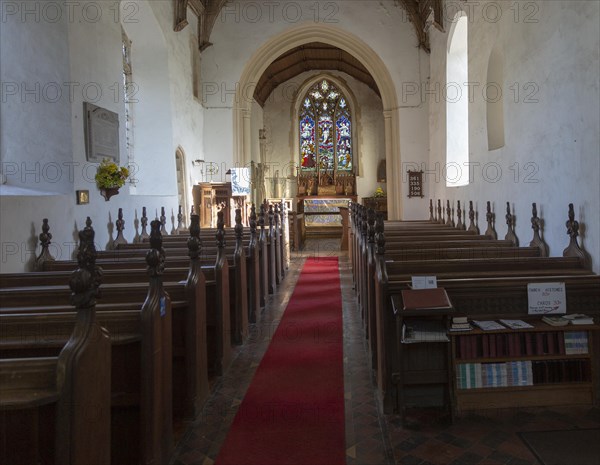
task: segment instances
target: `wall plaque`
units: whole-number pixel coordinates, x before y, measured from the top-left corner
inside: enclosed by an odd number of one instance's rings
[[[118,163],[119,157],[119,123],[118,114],[92,104],[84,102],[84,124],[86,148],[86,160],[92,162],[101,162],[105,157]]]

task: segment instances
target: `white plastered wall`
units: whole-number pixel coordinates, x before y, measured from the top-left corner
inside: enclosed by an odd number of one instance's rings
[[[26,2],[35,10],[38,3],[39,16],[11,15],[2,23],[2,79],[44,85],[56,82],[65,90],[62,101],[50,102],[41,94],[40,101],[27,106],[20,105],[21,93],[17,94],[15,103],[2,101],[2,161],[41,162],[40,179],[44,180],[44,165],[48,176],[55,176],[50,167],[64,164],[61,181],[46,185],[35,181],[34,175],[27,175],[24,189],[11,177],[0,188],[2,255],[0,266],[1,272],[15,272],[31,269],[32,259],[40,250],[37,237],[41,231],[42,218],[48,218],[53,236],[52,252],[58,258],[72,258],[77,238],[76,231],[84,226],[86,216],[92,217],[98,249],[105,249],[116,236],[115,224],[118,208],[123,207],[126,239],[131,241],[140,230],[139,219],[144,205],[151,221],[165,206],[168,232],[176,226],[177,202],[175,151],[179,145],[185,150],[189,187],[198,175],[190,161],[202,157],[202,106],[192,93],[192,62],[190,40],[197,33],[193,15],[189,12],[191,26],[178,33],[172,31],[172,2],[167,0],[151,1],[123,1],[120,12],[113,2],[95,2],[85,11],[83,4],[73,4],[62,12],[61,22],[44,13],[44,2]],[[121,164],[126,164],[122,74],[121,25],[132,40],[133,79],[137,87],[138,107],[134,107],[135,142],[134,155],[137,187],[126,185],[108,203],[101,197],[94,183],[95,165],[86,161],[83,127],[83,104],[85,100],[118,113],[120,122]],[[89,205],[76,205],[75,190],[90,190]],[[10,126],[10,121],[19,122],[17,131]]]
[[[548,2],[482,2],[465,7],[469,20],[469,77],[474,89],[473,101],[469,105],[469,138],[472,179],[470,185],[459,188],[446,188],[442,173],[445,156],[445,101],[440,94],[429,95],[430,147],[431,154],[427,169],[428,192],[431,198],[465,202],[473,200],[478,211],[478,225],[481,230],[486,230],[485,211],[486,201],[491,201],[496,215],[496,227],[499,237],[504,237],[507,230],[504,219],[507,201],[516,217],[516,233],[522,245],[528,244],[532,237],[530,221],[532,202],[537,202],[539,215],[544,221],[544,239],[549,244],[551,256],[561,255],[569,241],[565,226],[569,202],[574,204],[576,218],[581,225],[583,247],[592,255],[594,272],[600,271],[600,132],[598,69],[599,65],[600,3],[587,1],[552,1]],[[482,90],[485,84],[490,53],[498,45],[503,54],[503,75],[505,146],[496,150],[488,151],[486,116],[487,109]],[[447,34],[435,30],[431,34],[431,84],[440,84],[443,89],[445,81]]]

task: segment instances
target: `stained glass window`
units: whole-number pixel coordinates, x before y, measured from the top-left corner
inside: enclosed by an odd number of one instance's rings
[[[325,79],[310,87],[303,99],[299,117],[300,143],[300,165],[303,172],[319,170],[352,172],[353,168],[352,119],[347,99],[334,83]]]

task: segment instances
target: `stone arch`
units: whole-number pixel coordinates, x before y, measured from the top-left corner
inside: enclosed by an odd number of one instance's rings
[[[393,219],[401,219],[401,168],[399,137],[399,113],[396,89],[390,74],[384,63],[374,50],[354,35],[338,28],[323,24],[307,24],[292,28],[273,37],[261,46],[248,61],[242,72],[234,101],[233,122],[233,162],[240,165],[249,164],[251,153],[251,107],[256,84],[269,64],[282,54],[305,43],[320,42],[335,46],[350,53],[361,62],[372,75],[379,89],[382,101],[385,124],[385,148],[387,165],[388,195],[388,218]]]
[[[177,184],[178,205],[182,207],[184,219],[187,219],[189,213],[188,208],[188,195],[187,170],[186,168],[187,164],[185,152],[181,146],[178,146],[175,153],[176,176]]]

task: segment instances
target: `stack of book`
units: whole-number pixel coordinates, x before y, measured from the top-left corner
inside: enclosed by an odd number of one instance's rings
[[[565,314],[567,315],[555,316],[545,315],[542,319],[543,322],[552,326],[564,326],[569,324],[578,325],[593,325],[594,323],[593,317],[583,314]]]
[[[474,324],[482,330],[487,331],[489,331],[506,330],[507,328],[501,324],[495,321],[491,320],[473,320],[473,324]]]
[[[468,319],[467,317],[453,317],[452,320],[451,324],[450,331],[468,331],[472,330],[472,326],[469,324]]]
[[[562,317],[570,321],[570,324],[577,325],[590,325],[594,324],[594,322],[593,317],[583,314],[567,314]]]
[[[564,326],[569,324],[569,320],[564,318],[561,316],[552,316],[546,315],[542,317],[542,321],[547,324],[553,326]]]

